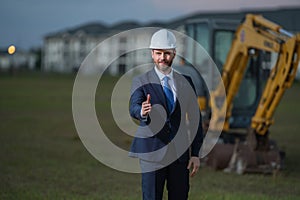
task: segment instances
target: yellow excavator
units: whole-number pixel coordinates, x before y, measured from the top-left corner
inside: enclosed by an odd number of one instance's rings
[[[200,26],[205,27],[198,21],[187,22],[185,25],[187,34],[199,42],[196,38],[201,38],[200,33],[207,33],[212,36],[208,51],[220,69],[222,80],[211,93],[205,92],[205,87],[200,83],[202,94],[198,94],[201,111],[205,114],[206,127],[214,132],[222,132],[219,141],[205,158],[205,164],[217,169],[222,169],[228,172],[236,172],[240,174],[250,172],[259,172],[268,173],[281,170],[284,154],[277,146],[275,142],[269,139],[269,127],[274,123],[273,118],[274,113],[283,95],[287,88],[291,87],[297,72],[300,58],[300,34],[293,34],[285,30],[280,26],[264,18],[260,15],[247,14],[242,22],[233,32],[234,22],[213,22],[206,27],[216,27],[205,30],[201,30]],[[220,53],[221,50],[216,48],[225,48],[225,53]],[[225,24],[223,28],[219,24]],[[224,55],[228,52],[226,59]],[[199,84],[195,84],[197,88]]]
[[[243,22],[238,28],[225,64],[222,70],[222,83],[212,92],[211,101],[211,107],[214,112],[212,112],[210,125],[212,130],[221,131],[227,133],[239,133],[239,130],[231,130],[230,124],[231,112],[234,105],[233,100],[238,91],[240,85],[246,71],[248,62],[250,57],[257,57],[260,52],[272,53],[276,55],[275,65],[272,67],[258,104],[257,103],[255,114],[252,116],[250,125],[246,130],[246,141],[241,141],[236,138],[232,151],[229,151],[230,159],[226,169],[228,171],[235,171],[239,173],[243,173],[248,171],[261,172],[270,172],[282,168],[282,155],[280,151],[272,141],[268,139],[269,133],[269,128],[273,123],[273,115],[283,95],[287,88],[291,87],[297,72],[300,58],[300,34],[294,35],[286,31],[280,26],[264,18],[260,15],[256,15],[248,14]],[[214,157],[217,152],[212,152],[211,157],[215,166],[218,167],[218,156]],[[222,104],[216,103],[219,98],[225,96],[224,91],[226,92],[225,100]],[[224,84],[225,90],[220,85]],[[223,147],[216,147],[221,149]]]

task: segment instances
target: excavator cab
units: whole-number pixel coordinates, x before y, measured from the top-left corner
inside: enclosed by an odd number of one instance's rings
[[[269,60],[270,56],[269,57],[270,53],[258,50],[255,50],[258,52],[253,52],[251,56],[248,61],[245,73],[235,97],[234,96],[233,102],[232,113],[229,122],[229,129],[244,129],[250,126],[252,117],[254,115],[261,97],[262,92],[270,71],[270,64],[271,60]]]
[[[181,73],[191,76],[196,89],[201,112],[206,125],[209,123],[211,110],[210,105],[210,96],[208,90],[207,83],[205,83],[204,79],[210,81],[210,85],[216,86],[219,83],[213,78],[213,74],[218,73],[222,73],[223,66],[226,61],[228,53],[231,47],[235,32],[240,22],[235,20],[213,19],[195,19],[187,21],[184,25],[184,33],[200,44],[205,50],[217,66],[218,71],[214,70],[217,68],[207,66],[207,56],[199,52],[201,51],[195,43],[187,41],[184,61],[185,60],[184,66],[180,65],[174,66],[175,69]],[[267,76],[265,74],[267,70],[260,66],[264,63],[266,67],[266,56],[261,52],[257,52],[249,61],[247,69],[239,90],[234,99],[234,104],[230,121],[230,127],[235,128],[244,128],[249,126],[251,122],[251,118],[255,112],[257,105],[259,101],[263,83],[265,82]]]

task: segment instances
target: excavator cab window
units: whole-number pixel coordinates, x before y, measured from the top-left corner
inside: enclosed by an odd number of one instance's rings
[[[188,60],[192,61],[195,65],[199,65],[203,64],[204,60],[208,58],[206,56],[203,52],[203,47],[205,51],[210,52],[210,44],[209,46],[210,40],[210,35],[208,25],[207,23],[191,23],[193,24],[188,24],[186,27],[186,34],[193,39],[193,40],[188,40],[187,43],[186,48],[187,46],[185,57],[186,55],[187,60]],[[197,43],[193,41],[194,39]]]
[[[233,128],[244,128],[249,126],[251,122],[251,119],[255,112],[258,104],[261,97],[262,90],[265,86],[267,78],[269,73],[272,61],[271,57],[273,56],[268,52],[259,50],[255,50],[255,53],[249,58],[245,74],[244,75],[238,91],[233,101],[233,107],[230,126]]]
[[[223,66],[223,65],[226,61],[227,55],[231,47],[232,41],[234,36],[234,32],[226,30],[216,30],[214,36],[214,42],[215,40],[214,50],[213,54],[214,60],[221,73]]]
[[[249,60],[247,68],[243,78],[238,92],[237,93],[233,102],[234,106],[234,109],[243,109],[251,107],[255,102],[257,98],[257,88],[258,90],[257,83],[258,85],[257,79],[259,75],[256,67],[257,67],[259,61],[255,57],[251,57]]]
[[[234,100],[234,109],[243,109],[248,108],[255,103],[257,96],[257,79],[258,73],[256,68],[259,63],[258,56],[252,56],[249,60],[246,72],[243,79],[238,92]],[[222,71],[223,65],[226,61],[228,53],[231,47],[234,36],[234,32],[227,30],[216,30],[214,36],[214,40],[215,44],[213,50],[215,62],[221,73]]]

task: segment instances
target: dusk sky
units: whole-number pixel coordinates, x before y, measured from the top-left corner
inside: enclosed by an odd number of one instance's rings
[[[194,13],[204,11],[216,11],[220,10],[227,11],[233,11],[249,9],[253,9],[287,7],[300,7],[300,0],[207,0],[150,0],[146,1],[138,0],[111,0],[107,1],[87,0],[23,0],[1,0],[0,13],[0,48],[5,49],[12,44],[16,45],[20,49],[40,46],[43,42],[43,38],[46,34],[81,25],[81,24],[91,22],[102,22],[108,25],[126,20],[133,20],[141,23],[160,20],[167,21]]]

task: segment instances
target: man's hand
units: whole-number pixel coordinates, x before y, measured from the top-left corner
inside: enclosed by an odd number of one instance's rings
[[[146,117],[149,113],[151,110],[150,95],[149,93],[147,96],[147,100],[142,103],[142,107],[141,112],[142,116]]]
[[[191,169],[189,168],[193,167],[192,172],[191,170],[190,177],[196,176],[194,175],[198,172],[200,165],[200,161],[199,157],[197,157],[193,156],[192,158],[191,156],[187,169]]]

